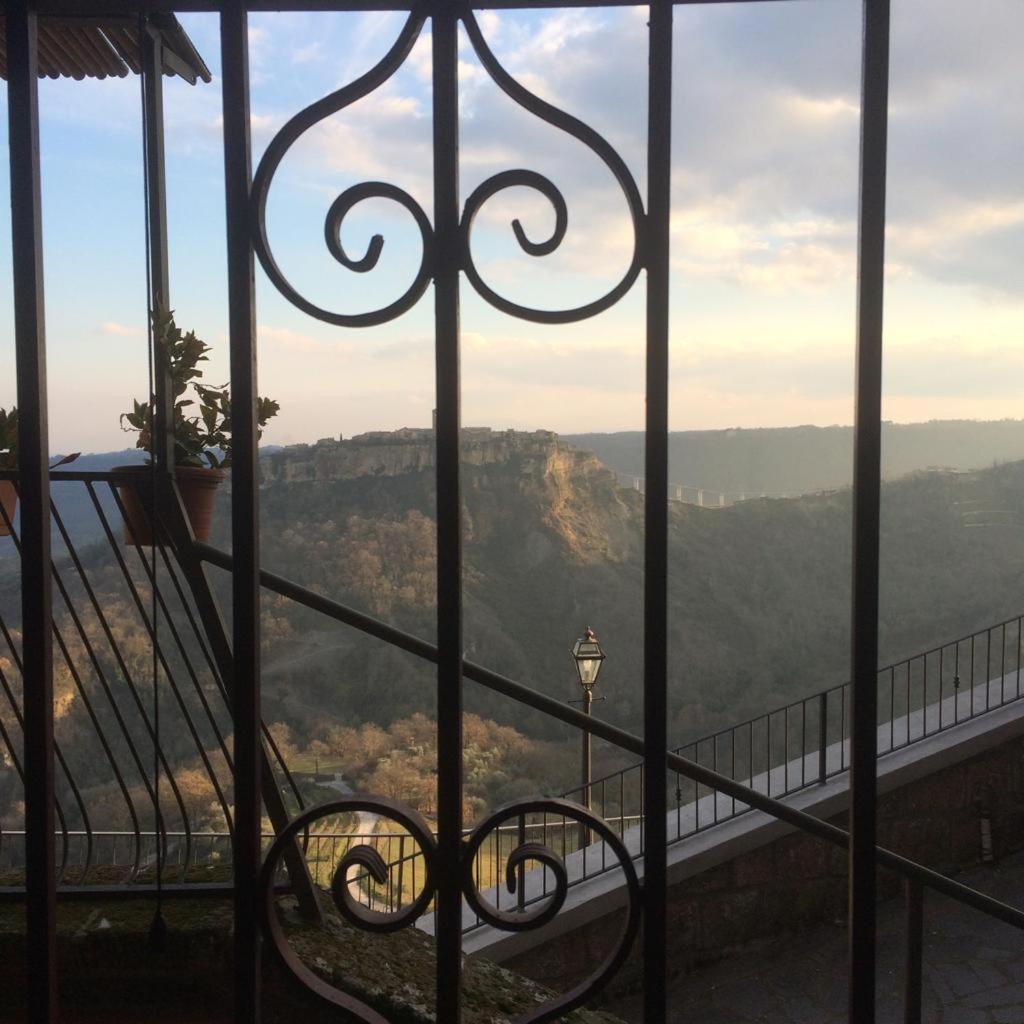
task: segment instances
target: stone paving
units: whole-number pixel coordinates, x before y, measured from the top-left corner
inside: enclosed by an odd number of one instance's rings
[[[670,1024],[846,1024],[845,928],[838,924],[816,926],[799,936],[781,938],[776,947],[750,952],[675,978],[670,987]],[[925,907],[923,1018],[924,1024],[1024,1024],[1024,933],[946,898],[927,893]],[[879,924],[878,1024],[903,1024],[903,963],[904,919],[901,899],[880,905]],[[1024,909],[1024,853],[1007,858],[997,866],[964,873],[959,880],[1011,905]],[[643,1024],[642,999],[635,997],[616,1001],[606,1007],[634,1024]]]

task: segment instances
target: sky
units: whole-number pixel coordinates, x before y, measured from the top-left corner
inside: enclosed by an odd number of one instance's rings
[[[860,21],[859,0],[783,0],[769,4],[689,6],[675,10],[672,172],[671,427],[681,429],[852,422]],[[1024,66],[1019,57],[1024,5],[1008,0],[894,0],[886,286],[884,417],[894,420],[1021,417],[1024,309]],[[118,415],[147,390],[139,81],[41,82],[40,97],[51,449],[104,451],[134,443],[118,426]],[[360,258],[375,232],[386,239],[378,267],[359,275],[336,263],[324,243],[324,218],[333,199],[352,184],[379,179],[405,189],[431,214],[431,61],[428,23],[403,69],[374,93],[310,129],[288,153],[269,191],[270,244],[285,274],[309,300],[343,313],[387,305],[406,290],[419,265],[421,241],[409,213],[385,199],[363,202],[345,219],[342,236],[347,253]],[[589,302],[613,288],[628,266],[634,238],[623,193],[593,151],[522,109],[496,89],[463,34],[459,66],[462,199],[493,173],[520,167],[547,175],[566,197],[568,234],[555,253],[535,258],[520,251],[509,224],[516,217],[535,242],[550,236],[554,216],[546,200],[523,187],[502,192],[484,205],[472,237],[473,259],[490,287],[518,302],[554,309]],[[540,326],[500,313],[462,282],[463,423],[576,431],[639,429],[643,424],[644,278],[616,306],[595,318],[567,326]],[[432,290],[402,317],[377,328],[327,326],[292,306],[257,269],[260,390],[282,404],[264,442],[281,444],[429,423],[433,399]],[[483,34],[506,70],[531,91],[589,124],[617,150],[645,194],[647,11],[635,9],[478,13]],[[212,85],[165,84],[172,299],[179,320],[216,346],[207,379],[225,381],[227,312],[218,35],[214,16],[180,16],[214,75]],[[369,69],[389,49],[405,21],[399,14],[274,14],[250,16],[254,158],[293,114]],[[9,211],[0,209],[0,407],[14,401]],[[7,188],[7,157],[0,161],[0,190]]]

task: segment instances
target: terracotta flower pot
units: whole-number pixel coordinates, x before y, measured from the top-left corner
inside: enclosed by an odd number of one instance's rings
[[[216,491],[226,476],[225,470],[178,465],[175,470],[177,485],[196,540],[206,542],[209,537]],[[136,482],[117,485],[125,515],[123,538],[126,545],[151,546],[153,542],[151,493],[146,466],[114,467],[113,472],[135,475]]]
[[[10,536],[10,531],[7,525],[7,521],[13,522],[17,505],[18,495],[13,482],[8,480],[1,480],[0,485],[0,501],[6,514],[6,519],[0,515],[0,536]]]

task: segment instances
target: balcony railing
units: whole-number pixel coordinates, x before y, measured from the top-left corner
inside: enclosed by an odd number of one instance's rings
[[[118,788],[97,793],[80,779],[58,742],[56,752],[61,769],[58,846],[59,881],[72,886],[153,883],[158,834],[166,878],[184,885],[215,865],[222,880],[230,877],[230,726],[223,684],[184,571],[168,548],[144,549],[133,543],[117,486],[121,473],[53,473],[54,585],[60,600],[54,631],[60,664],[95,733],[89,739]],[[903,659],[879,671],[879,757],[1021,698],[1022,617],[1017,617]],[[831,688],[677,748],[673,753],[771,798],[782,798],[849,769],[849,684]],[[374,886],[366,871],[351,875],[371,906],[399,910],[423,878],[423,857],[408,835],[386,832],[367,836],[336,830],[307,836],[305,854],[313,880],[324,883],[334,866],[360,839],[380,850],[387,867],[387,883]],[[642,764],[637,763],[561,794],[592,808],[624,839],[635,828],[634,857],[644,853]],[[482,847],[475,870],[481,885],[493,888],[519,840],[555,846],[562,857],[579,850],[581,830],[558,816],[497,829]],[[718,793],[677,771],[668,795],[670,845],[751,809],[748,803]],[[160,662],[165,735],[175,736],[176,751],[159,750],[161,827],[154,829],[154,696],[132,660],[132,627]],[[178,777],[190,758],[209,782],[225,827],[194,829]],[[20,737],[2,723],[20,724],[19,677],[0,671],[6,715],[0,715],[0,750],[11,770],[19,772]],[[270,578],[271,589],[339,621],[358,626],[327,601],[279,578]],[[15,880],[24,865],[24,833],[9,828],[0,835],[0,872]],[[571,887],[619,866],[604,844],[596,843],[567,882]],[[277,772],[294,810],[305,807],[300,787],[267,731],[263,731]],[[0,634],[9,663],[17,667],[16,621],[8,622],[0,602]],[[130,828],[94,827],[93,822],[118,799]],[[115,630],[103,605],[114,602],[122,609]],[[510,902],[516,907],[545,897],[543,892],[526,900],[521,890]],[[13,550],[19,544],[15,524],[7,521]],[[205,556],[224,565],[226,557],[206,548]],[[77,541],[65,520],[74,511]]]
[[[850,686],[847,696],[826,700],[818,718],[827,742],[850,760],[850,832],[813,818],[775,797],[796,783],[789,753],[815,712],[782,711],[782,724],[765,726],[762,768],[752,722],[743,748],[666,752],[669,308],[674,4],[653,0],[647,13],[647,141],[643,192],[626,161],[598,131],[529,91],[489,48],[472,5],[445,0],[314,3],[331,9],[394,9],[406,17],[393,45],[369,72],[297,113],[273,137],[253,174],[249,115],[248,6],[304,10],[309,0],[193,0],[186,6],[220,17],[234,465],[232,470],[233,557],[195,542],[182,516],[172,473],[170,410],[175,398],[167,374],[154,372],[154,503],[169,529],[148,563],[141,551],[125,566],[108,521],[103,533],[154,660],[152,678],[166,675],[167,707],[152,703],[90,587],[94,572],[51,516],[40,186],[38,12],[95,17],[79,0],[13,0],[5,6],[15,341],[19,408],[21,620],[4,608],[2,634],[13,676],[1,683],[7,707],[2,743],[13,770],[25,781],[25,885],[29,1019],[56,1024],[59,1002],[55,910],[61,848],[66,870],[72,830],[85,834],[84,874],[91,868],[98,829],[94,800],[113,795],[136,835],[129,875],[145,871],[141,837],[149,806],[155,853],[162,863],[169,816],[177,813],[185,845],[195,843],[157,716],[172,714],[214,791],[232,839],[233,985],[238,1024],[260,1020],[261,933],[283,965],[328,1004],[362,1020],[380,1019],[371,1009],[320,980],[291,951],[274,910],[275,882],[283,860],[292,888],[312,900],[306,860],[296,853],[304,833],[340,812],[386,815],[421,850],[428,872],[421,893],[395,916],[373,915],[350,891],[350,871],[365,869],[382,886],[389,876],[382,854],[361,843],[343,855],[331,876],[337,911],[361,928],[393,929],[412,924],[435,901],[436,1016],[447,1024],[460,1020],[462,902],[500,929],[527,930],[544,925],[559,909],[569,884],[563,857],[557,850],[523,841],[506,860],[511,883],[527,861],[543,863],[555,877],[555,898],[542,908],[504,912],[485,905],[468,859],[476,859],[489,834],[504,824],[561,816],[596,835],[617,861],[629,895],[620,943],[586,981],[525,1018],[534,1024],[554,1020],[587,1001],[619,970],[642,926],[644,1011],[651,1024],[665,1020],[667,963],[668,770],[693,787],[693,805],[713,794],[713,821],[723,800],[732,811],[749,805],[850,853],[849,1021],[870,1024],[875,1018],[875,883],[877,865],[900,873],[909,887],[906,1021],[920,1021],[923,892],[928,888],[1024,929],[1024,914],[874,844],[879,721],[890,723],[889,748],[932,728],[928,710],[936,706],[939,728],[992,706],[991,675],[981,697],[972,674],[963,708],[960,693],[944,696],[946,655],[921,661],[921,704],[916,704],[913,667],[891,676],[889,719],[878,717],[879,481],[890,10],[888,0],[863,0]],[[464,658],[459,460],[461,291],[469,288],[498,311],[532,323],[572,324],[613,308],[629,291],[644,292],[645,347],[644,728],[642,738],[565,705]],[[436,353],[437,645],[393,628],[259,569],[254,260],[258,257],[273,286],[305,315],[342,327],[372,326],[397,319],[432,288]],[[408,807],[382,797],[349,797],[292,814],[281,794],[282,768],[260,718],[260,584],[437,665],[438,834]],[[388,305],[362,314],[320,308],[281,275],[265,214],[278,166],[306,129],[384,86],[409,58],[429,23],[432,122],[432,215],[407,192],[384,182],[361,182],[329,205],[323,236],[338,262],[352,272],[372,271],[380,252],[378,235],[363,259],[352,260],[339,241],[345,214],[365,199],[392,200],[414,217],[423,259],[412,284]],[[632,257],[623,276],[606,293],[572,309],[537,309],[513,301],[488,285],[474,259],[473,222],[484,204],[509,188],[530,189],[554,210],[555,230],[539,243],[513,222],[521,249],[537,258],[557,251],[566,234],[568,203],[555,183],[530,169],[493,174],[464,201],[459,186],[459,38],[463,35],[492,83],[531,116],[566,134],[603,164],[621,191],[632,232]],[[460,764],[463,682],[472,682],[643,757],[644,887],[618,833],[590,809],[562,799],[526,799],[498,810],[465,835]],[[164,0],[110,0],[104,11],[137,27],[143,81],[150,311],[169,299],[160,16],[174,7]],[[75,693],[90,724],[89,739],[109,792],[88,792],[76,783],[78,744],[66,744],[55,712],[51,651],[64,673],[56,694]],[[204,575],[203,562],[229,570],[232,580],[231,630],[226,630]],[[51,566],[51,517],[69,559]],[[264,803],[277,835],[260,859]],[[83,484],[104,522],[95,481],[64,475]],[[929,703],[923,675],[938,679],[939,699]],[[495,0],[489,7],[531,7],[530,0]],[[816,776],[799,757],[800,785]],[[843,719],[830,740],[832,715]]]
[[[178,778],[190,752],[210,783],[226,824],[230,823],[231,759],[225,688],[185,571],[171,547],[144,548],[134,542],[117,488],[123,474],[54,472],[54,586],[61,601],[53,633],[68,685],[81,702],[131,828],[100,828],[92,823],[113,794],[80,784],[58,741],[56,752],[62,771],[56,835],[60,881],[69,891],[122,892],[154,886],[158,859],[171,892],[186,894],[214,883],[231,884],[232,830],[194,829]],[[892,664],[878,671],[878,753],[881,757],[1019,699],[1024,619],[1016,617]],[[703,767],[711,780],[728,779],[743,791],[774,801],[845,772],[849,766],[849,684],[826,690],[673,750],[681,765]],[[474,882],[501,913],[522,912],[549,900],[559,883],[549,870],[528,894],[520,865],[517,890],[504,895],[509,863],[523,843],[543,846],[562,858],[580,852],[565,884],[570,887],[623,866],[606,840],[580,848],[584,832],[573,818],[546,810],[491,829],[475,853]],[[384,869],[380,878],[358,865],[345,870],[350,896],[370,912],[399,914],[414,904],[428,877],[425,852],[410,831],[313,830],[302,839],[303,855],[313,882],[328,888],[340,864],[359,847],[377,850]],[[646,851],[642,763],[637,763],[562,794],[591,808],[639,860]],[[759,803],[677,769],[667,809],[670,845],[741,814]],[[158,661],[164,694],[164,735],[189,739],[186,752],[155,748],[153,694],[133,664],[130,631],[121,618],[114,629],[107,611],[112,602],[130,610],[135,627]],[[422,654],[426,644],[266,572],[263,584],[277,594]],[[0,671],[7,716],[0,716],[0,739],[7,764],[20,775],[19,739],[3,721],[21,723],[20,678]],[[0,832],[0,882],[8,896],[19,892],[25,857],[24,829]],[[301,789],[266,731],[280,778],[296,811],[304,807]],[[8,622],[0,595],[0,629],[8,662],[19,668],[17,619]],[[197,556],[227,568],[231,558],[205,545],[196,545]],[[60,508],[78,498],[74,539]],[[155,752],[165,789],[158,801],[152,766]],[[16,523],[5,519],[15,552],[20,544]],[[467,678],[491,675],[468,665]],[[264,850],[274,842],[274,832],[263,836]],[[468,929],[487,923],[478,913]]]
[[[212,651],[209,622],[203,621],[185,571],[166,545],[143,548],[132,534],[118,489],[127,480],[124,473],[79,473],[54,472],[52,502],[55,671],[62,691],[57,699],[80,706],[89,729],[64,739],[58,726],[54,752],[59,769],[56,787],[59,880],[76,886],[115,881],[104,856],[100,837],[113,835],[112,824],[131,839],[130,852],[119,845],[121,881],[131,883],[147,863],[143,835],[178,833],[185,864],[191,860],[194,815],[181,776],[187,771],[201,779],[227,835],[232,833],[232,726],[223,674]],[[0,761],[24,783],[22,762],[23,692],[17,592],[0,592]],[[262,732],[278,783],[293,811],[304,808],[303,796],[268,729]],[[12,567],[22,546],[17,525],[0,506],[0,518],[10,536],[3,542]],[[68,527],[68,512],[74,515],[74,529]],[[139,466],[138,480],[145,480],[145,469]]]

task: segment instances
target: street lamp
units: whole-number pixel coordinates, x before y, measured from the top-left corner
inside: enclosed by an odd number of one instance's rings
[[[583,691],[582,699],[571,703],[582,703],[584,712],[589,717],[592,713],[592,704],[595,699],[593,691],[606,656],[603,651],[592,629],[588,626],[585,630],[584,635],[576,640],[572,649],[572,653],[579,681]],[[583,796],[583,804],[591,810],[592,760],[592,748],[591,733],[585,728],[582,732],[581,768]],[[583,824],[580,829],[580,847],[589,845],[590,830]]]

